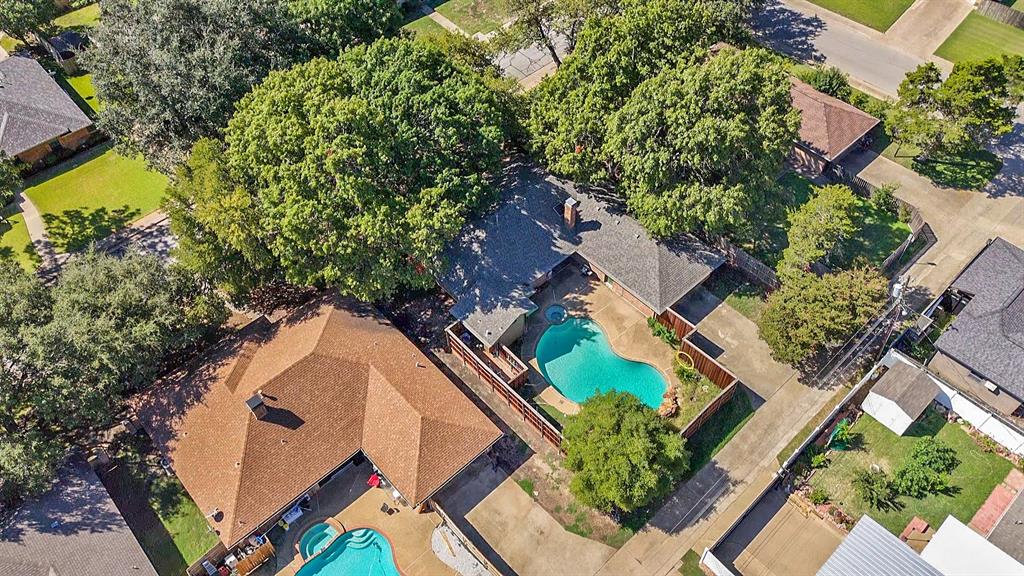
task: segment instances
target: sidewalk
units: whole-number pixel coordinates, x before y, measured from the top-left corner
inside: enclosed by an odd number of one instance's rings
[[[967,0],[918,0],[884,33],[887,41],[907,52],[923,59],[933,59],[937,62],[941,60],[933,54],[975,7]],[[952,63],[946,63],[951,67]]]

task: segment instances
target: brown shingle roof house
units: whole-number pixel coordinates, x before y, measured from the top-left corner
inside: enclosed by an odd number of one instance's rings
[[[139,417],[187,490],[229,548],[281,514],[291,504],[361,450],[413,506],[427,499],[502,437],[500,431],[430,360],[372,307],[335,296],[316,301],[263,330],[227,343],[198,368],[165,379],[135,401]]]
[[[801,113],[801,124],[795,152],[797,160],[818,173],[822,173],[833,163],[840,160],[869,134],[880,123],[878,119],[843,101],[818,91],[809,85],[795,78],[791,78],[791,95],[793,106]]]

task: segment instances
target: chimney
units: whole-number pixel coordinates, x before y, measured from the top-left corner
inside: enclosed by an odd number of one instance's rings
[[[579,203],[575,198],[571,197],[565,199],[563,215],[565,225],[569,230],[574,232],[579,218],[579,211],[578,207]]]
[[[257,391],[253,396],[246,401],[246,405],[258,420],[262,420],[266,417],[268,410],[261,391]]]

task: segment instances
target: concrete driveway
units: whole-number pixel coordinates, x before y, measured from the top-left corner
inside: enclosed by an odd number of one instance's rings
[[[885,33],[886,39],[906,52],[924,59],[930,59],[938,48],[960,24],[974,8],[969,0],[917,0]]]
[[[512,479],[499,468],[476,465],[457,478],[439,497],[445,509],[478,546],[483,542],[492,549],[483,553],[504,573],[522,576],[546,576],[555,574],[569,576],[591,576],[614,554],[615,548],[568,532]]]

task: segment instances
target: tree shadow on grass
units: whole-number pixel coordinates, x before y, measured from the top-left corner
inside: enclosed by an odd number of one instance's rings
[[[924,161],[914,158],[912,166],[915,171],[931,180],[938,186],[972,190],[981,188],[988,184],[996,175],[1002,167],[1002,162],[998,157],[986,150],[954,159],[937,159]]]
[[[57,250],[63,252],[73,252],[84,249],[92,242],[101,239],[126,226],[137,218],[140,214],[139,210],[125,206],[111,210],[103,207],[89,211],[78,209],[67,210],[58,214],[42,214],[48,236]]]

